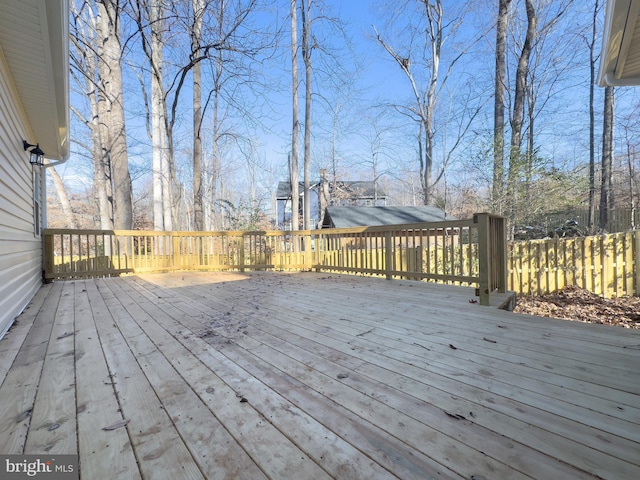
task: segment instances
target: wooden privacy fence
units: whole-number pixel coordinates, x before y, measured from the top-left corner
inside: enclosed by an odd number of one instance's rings
[[[640,294],[640,231],[586,237],[564,238],[518,242],[510,242],[508,248],[508,288],[518,293],[537,295],[554,291],[569,285],[575,285],[607,298],[618,297],[625,295],[631,296]]]
[[[135,273],[196,270],[207,271],[232,270],[311,270],[384,276],[388,279],[399,278],[434,281],[477,286],[481,303],[488,305],[491,291],[506,292],[507,272],[504,218],[482,213],[470,220],[388,226],[314,230],[290,232],[278,231],[243,232],[175,232],[48,229],[44,231],[44,275],[46,280],[117,275]]]

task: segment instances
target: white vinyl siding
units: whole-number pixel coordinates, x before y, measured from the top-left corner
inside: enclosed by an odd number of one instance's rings
[[[16,317],[28,303],[41,284],[42,257],[40,236],[35,234],[36,224],[34,217],[34,176],[27,154],[22,147],[22,139],[33,142],[31,131],[21,106],[3,54],[0,49],[0,338]]]

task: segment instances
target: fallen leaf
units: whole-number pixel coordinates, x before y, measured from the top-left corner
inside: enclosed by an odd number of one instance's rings
[[[498,343],[495,340],[489,339],[485,337],[483,337],[483,340],[491,343]]]
[[[246,403],[249,401],[244,397],[243,396],[240,400],[240,403]]]
[[[338,379],[343,379],[348,378],[349,375],[346,373],[339,373],[337,376]]]
[[[454,350],[457,350],[457,347],[451,344],[449,344],[449,347]]]
[[[65,333],[57,337],[57,339],[62,339],[67,337],[72,336],[76,333],[74,332],[65,332]]]
[[[474,299],[469,299],[469,303],[474,304],[478,303],[478,301]]]
[[[110,431],[115,430],[119,428],[124,427],[130,422],[130,419],[126,419],[121,421],[120,421],[113,424],[109,426],[105,427],[102,428],[103,431]]]

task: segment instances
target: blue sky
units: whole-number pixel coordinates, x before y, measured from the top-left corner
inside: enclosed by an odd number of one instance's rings
[[[371,139],[377,130],[383,132],[379,155],[380,169],[388,172],[387,181],[407,180],[409,171],[417,171],[415,136],[418,128],[395,109],[383,106],[390,103],[405,104],[412,99],[407,79],[396,64],[375,40],[372,24],[385,33],[385,22],[383,2],[362,0],[324,0],[334,14],[342,19],[355,53],[353,57],[344,48],[341,55],[346,70],[353,74],[343,92],[327,86],[327,82],[315,84],[313,115],[312,177],[316,178],[320,167],[327,167],[332,144],[333,125],[329,107],[341,104],[336,147],[342,175],[351,180],[371,175]],[[266,94],[266,102],[256,114],[257,122],[238,115],[234,120],[252,145],[251,153],[229,150],[225,158],[230,191],[246,192],[249,175],[254,181],[253,186],[263,192],[274,192],[277,181],[286,179],[291,124],[289,82],[288,31],[285,27],[279,54],[263,64],[264,72],[278,87]],[[489,30],[487,37],[473,45],[473,49],[455,69],[439,105],[436,126],[439,133],[448,132],[450,137],[455,129],[455,122],[451,120],[460,109],[460,102],[469,91],[486,105],[474,124],[469,139],[450,168],[449,183],[475,182],[481,187],[478,172],[469,167],[469,162],[483,151],[492,127],[492,104],[491,100],[494,32],[489,28],[494,13],[478,1],[480,8],[467,17],[458,43],[451,41],[444,52],[447,59],[458,54],[461,47],[482,28]],[[583,63],[564,79],[563,88],[558,88],[539,121],[538,141],[541,153],[559,166],[574,165],[584,160],[587,143],[585,135],[587,97],[585,51],[577,51],[578,56],[571,60]],[[131,70],[125,68],[127,85],[126,96],[132,165],[148,170],[150,163],[149,141],[146,136],[140,88]],[[187,163],[189,131],[188,100],[191,95],[186,89],[181,108],[183,125],[176,136],[178,160]],[[65,180],[86,183],[91,176],[88,162],[76,154],[65,167]],[[619,109],[637,102],[636,92],[620,92]],[[288,1],[280,0],[278,22],[287,27]],[[576,1],[571,23],[580,23],[586,13]],[[404,31],[384,34],[391,44],[400,45]],[[440,136],[436,146],[439,159],[445,154],[445,136]],[[314,65],[318,72],[324,64],[318,52],[314,56]],[[325,27],[320,27],[317,37],[321,38]],[[244,91],[244,95],[253,101],[252,94]],[[332,35],[336,44],[340,43],[338,35]],[[371,5],[382,6],[375,13]],[[380,113],[376,124],[371,118]],[[459,6],[460,2],[444,2]],[[476,168],[484,168],[480,162]]]

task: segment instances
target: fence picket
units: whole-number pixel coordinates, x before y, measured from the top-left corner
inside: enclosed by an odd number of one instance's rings
[[[607,298],[640,295],[640,231],[630,232],[586,237],[564,238],[510,242],[508,252],[508,288],[520,294],[537,294],[548,293],[570,285],[575,285]]]

